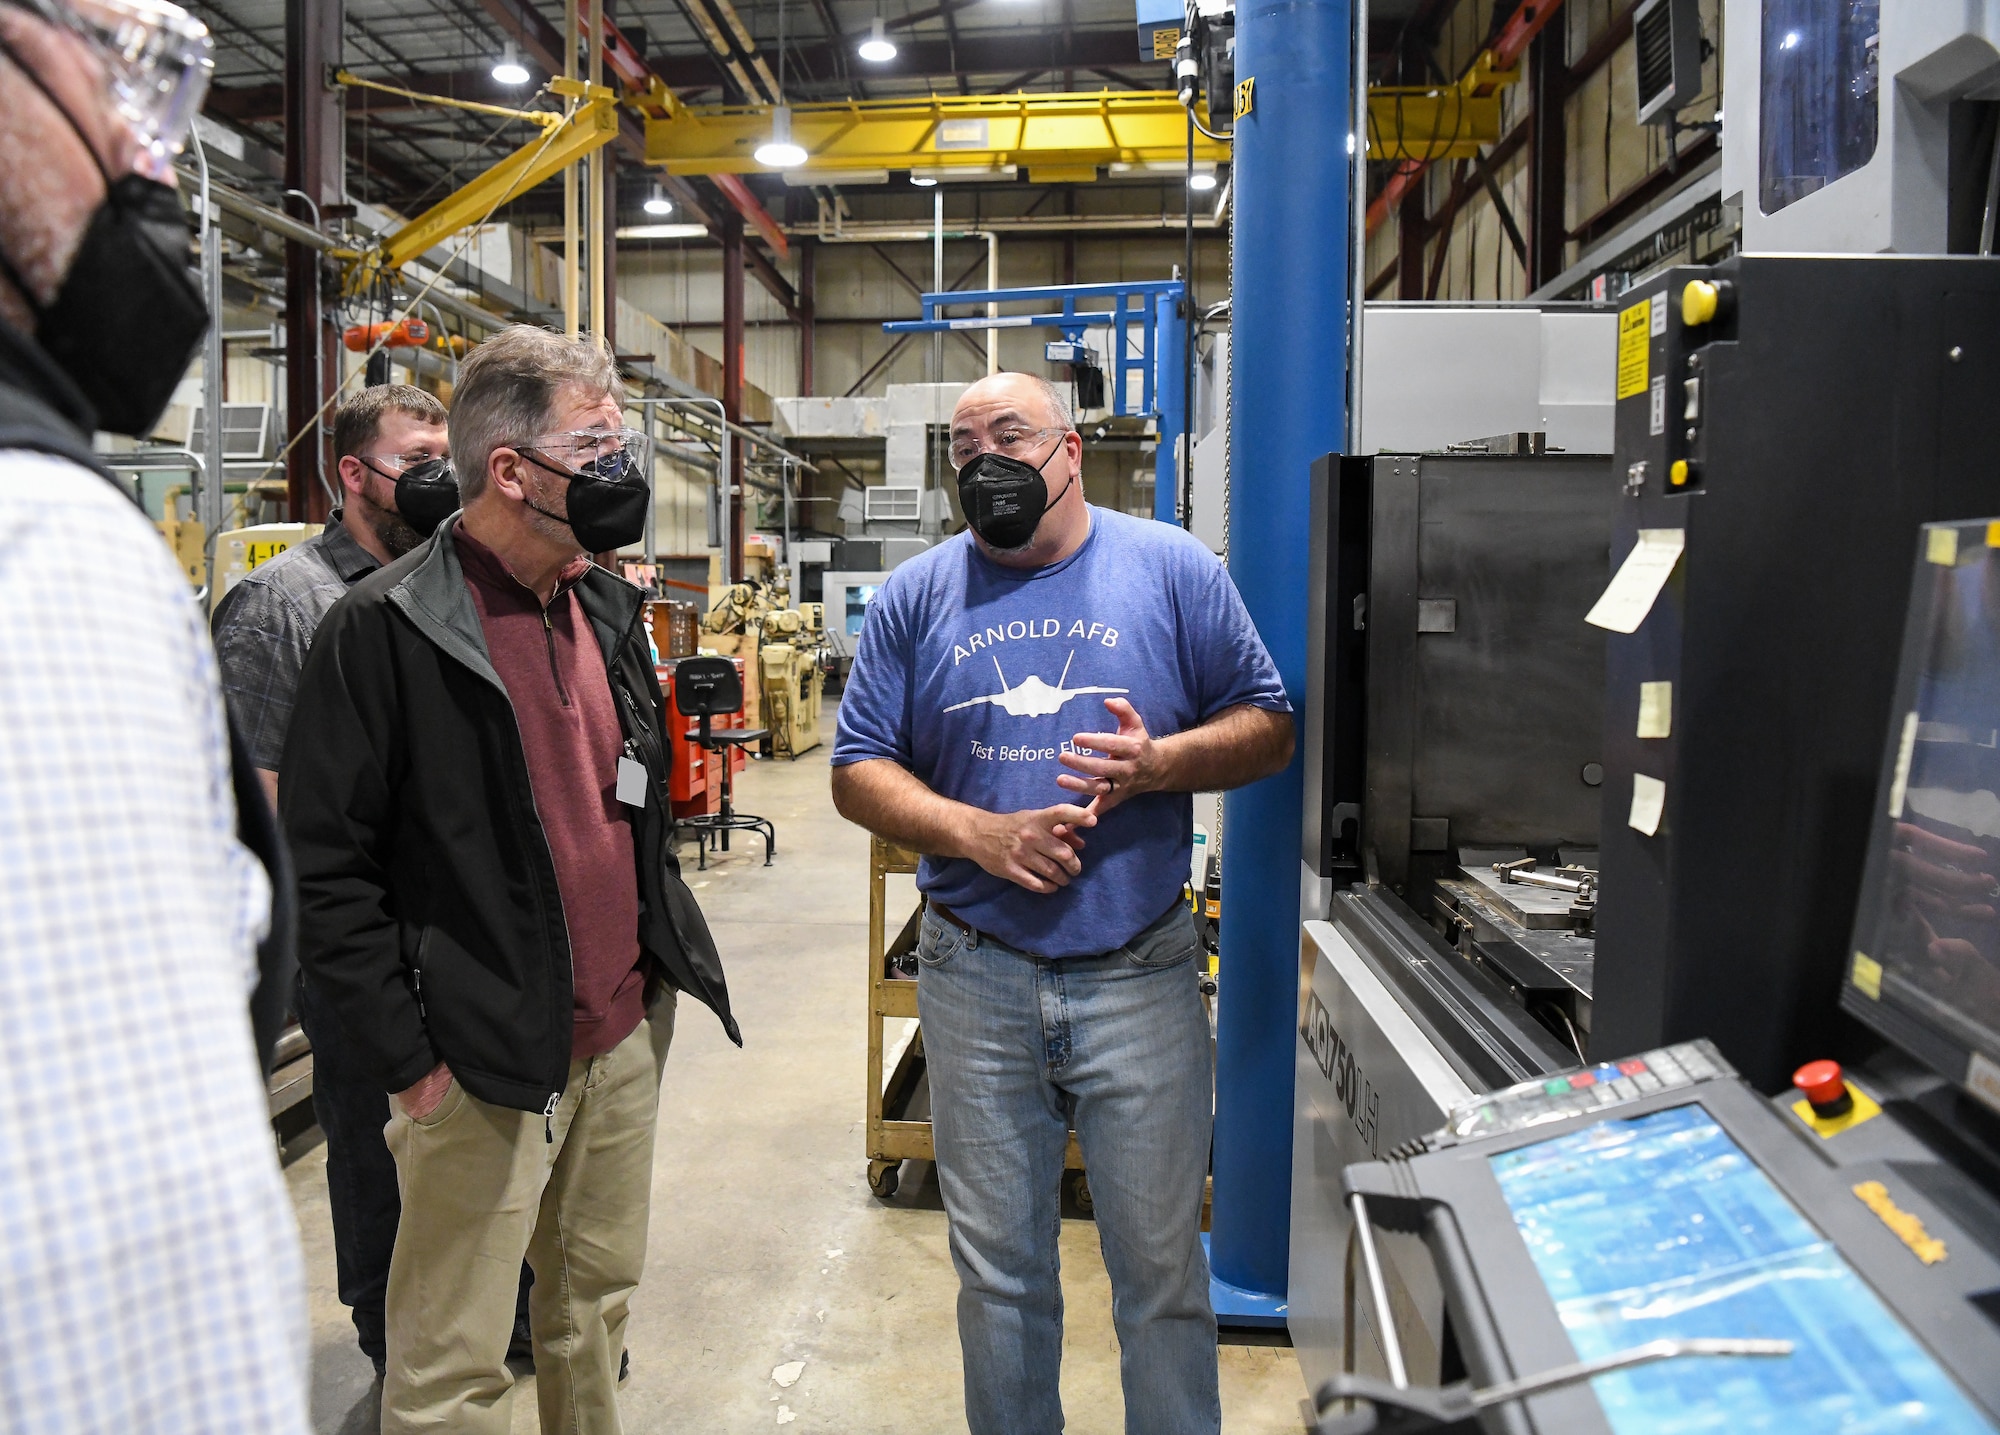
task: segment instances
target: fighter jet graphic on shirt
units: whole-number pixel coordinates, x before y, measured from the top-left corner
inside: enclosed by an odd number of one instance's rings
[[[1074,697],[1092,694],[1124,694],[1130,692],[1127,687],[1085,686],[1067,690],[1063,685],[1075,654],[1072,650],[1056,685],[1051,686],[1038,676],[1031,674],[1019,684],[1010,687],[995,655],[993,661],[1002,686],[1001,693],[981,696],[947,707],[942,711],[949,712],[981,704],[997,705],[1013,717],[1049,716],[1058,712]]]

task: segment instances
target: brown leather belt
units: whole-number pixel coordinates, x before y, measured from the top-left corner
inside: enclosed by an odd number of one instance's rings
[[[930,911],[941,919],[959,928],[976,940],[981,935],[978,929],[974,927],[941,903],[930,901],[928,907]]]

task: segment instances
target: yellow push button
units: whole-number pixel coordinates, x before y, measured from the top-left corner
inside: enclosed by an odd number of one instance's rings
[[[1669,481],[1671,486],[1677,488],[1686,486],[1690,478],[1690,465],[1686,459],[1677,459],[1671,464],[1669,472]]]
[[[1691,327],[1707,324],[1715,318],[1719,308],[1720,290],[1716,283],[1696,280],[1688,283],[1682,291],[1681,302],[1682,317],[1684,325]]]

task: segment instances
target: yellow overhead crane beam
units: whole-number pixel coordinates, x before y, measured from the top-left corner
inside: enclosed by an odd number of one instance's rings
[[[349,292],[360,292],[378,275],[396,270],[445,239],[488,218],[494,211],[617,137],[619,97],[611,88],[556,76],[546,88],[572,102],[563,113],[522,112],[542,128],[542,133],[358,257],[348,276]]]
[[[1187,113],[1171,91],[1104,91],[823,102],[791,106],[792,139],[808,152],[802,171],[825,174],[886,170],[973,171],[1025,166],[1034,183],[1088,182],[1107,164],[1174,167],[1186,160]],[[518,111],[543,132],[368,251],[351,257],[347,287],[354,293],[468,227],[617,137],[619,105],[631,107],[645,122],[647,162],[680,176],[764,173],[753,152],[771,134],[771,105],[689,107],[650,74],[648,89],[626,91],[557,76],[546,88],[571,102],[563,113]],[[1471,157],[1501,137],[1501,90],[1519,80],[1520,68],[1498,69],[1484,53],[1465,77],[1452,86],[1374,87],[1369,104],[1369,157],[1383,162]],[[1194,158],[1209,165],[1229,160],[1229,145],[1196,133]],[[495,113],[500,108],[406,92],[426,101]],[[340,82],[390,88],[341,73]]]
[[[806,173],[1025,167],[1036,182],[1087,181],[1106,164],[1180,165],[1186,157],[1186,115],[1174,92],[1104,91],[827,102],[791,106],[792,139],[807,151]],[[1479,84],[1374,88],[1370,98],[1370,158],[1384,160],[1466,158],[1501,138],[1501,99],[1496,89],[1518,80],[1519,69],[1478,74]],[[714,106],[658,105],[660,113],[646,113],[647,161],[680,175],[764,173],[753,152],[771,134],[771,106]],[[1196,135],[1196,160],[1208,163],[1227,162],[1229,145]]]
[[[1472,158],[1502,138],[1502,90],[1521,78],[1520,66],[1503,70],[1493,68],[1491,51],[1481,53],[1465,76],[1455,84],[1427,86],[1375,86],[1369,91],[1369,160],[1391,162]]]
[[[972,170],[1021,165],[1036,182],[1088,181],[1106,164],[1179,165],[1185,160],[1187,117],[1174,92],[1101,92],[942,97],[802,104],[791,107],[791,138],[808,152],[803,171]],[[679,107],[664,118],[649,116],[646,125],[647,162],[684,176],[768,172],[754,159],[754,149],[771,135],[771,106]],[[1228,146],[1196,135],[1195,159],[1210,163],[1228,160]]]

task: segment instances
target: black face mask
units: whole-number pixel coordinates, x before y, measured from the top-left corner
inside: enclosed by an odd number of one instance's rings
[[[584,551],[592,553],[614,551],[642,538],[650,499],[649,488],[638,479],[636,461],[623,450],[596,459],[573,472],[548,464],[524,449],[521,455],[545,470],[569,481],[568,517],[555,514],[529,501],[528,505],[540,514],[570,526]]]
[[[7,257],[0,253],[0,269],[37,316],[36,340],[93,405],[100,429],[146,438],[166,408],[210,322],[200,283],[187,267],[188,233],[182,200],[173,188],[134,172],[112,179],[81,129],[34,72],[7,49],[9,58],[63,115],[103,173],[107,191],[52,302],[44,307]]]
[[[460,507],[456,479],[447,459],[437,458],[421,463],[399,475],[387,472],[365,457],[358,457],[364,468],[394,484],[394,507],[383,504],[364,489],[356,495],[374,515],[369,525],[378,541],[394,557],[400,557],[420,545],[444,519]]]
[[[395,479],[395,499],[398,512],[420,538],[428,538],[444,520],[461,507],[460,492],[454,471],[448,458],[437,458],[404,469]]]
[[[1042,471],[1063,445],[1060,440],[1039,465],[992,452],[978,454],[957,472],[957,486],[962,509],[972,530],[993,549],[1003,552],[1017,550],[1031,542],[1045,512],[1068,491],[1069,485],[1051,501]]]

